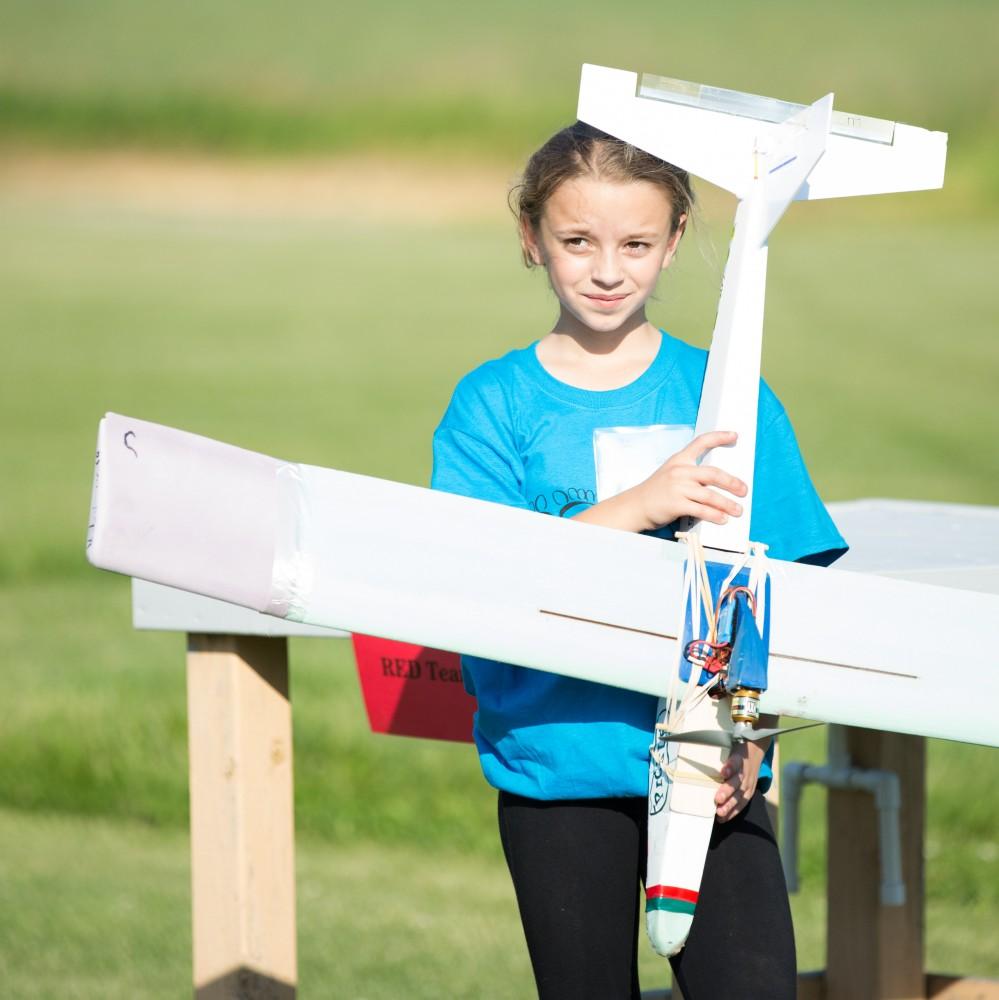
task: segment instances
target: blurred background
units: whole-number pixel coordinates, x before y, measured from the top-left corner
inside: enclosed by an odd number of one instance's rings
[[[132,632],[128,581],[90,569],[83,553],[97,420],[108,409],[177,426],[282,457],[422,484],[429,478],[431,435],[457,379],[474,364],[543,335],[556,313],[542,275],[524,272],[505,196],[527,154],[574,115],[580,63],[588,61],[808,102],[833,89],[839,108],[950,132],[948,172],[944,191],[794,206],[771,240],[764,373],[788,407],[816,482],[827,501],[876,495],[998,505],[999,78],[993,57],[999,13],[995,2],[609,4],[588,0],[493,4],[374,0],[364,4],[94,0],[0,0],[0,524],[0,679],[0,992],[4,997],[127,998],[189,996],[190,940],[184,637]],[[292,641],[301,996],[525,998],[533,988],[516,911],[494,831],[494,803],[470,748],[369,735],[345,642]],[[989,750],[932,743],[929,768],[927,966],[999,976],[999,802],[993,794],[999,758]],[[731,227],[731,201],[702,186],[700,217],[661,289],[651,317],[674,334],[707,346]],[[824,837],[822,793],[806,793],[802,894],[793,900],[802,969],[824,965]],[[806,734],[784,745],[785,759],[823,757],[823,737]],[[665,968],[643,945],[643,988],[665,986]],[[388,905],[381,887],[403,873],[413,893]]]

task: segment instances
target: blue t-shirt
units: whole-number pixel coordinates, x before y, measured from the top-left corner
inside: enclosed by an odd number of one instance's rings
[[[631,384],[609,391],[585,390],[562,383],[543,368],[532,345],[483,364],[460,381],[434,438],[433,488],[567,518],[597,502],[594,433],[607,428],[694,425],[708,354],[664,333],[659,352],[650,367]],[[657,700],[649,695],[466,655],[462,662],[467,687],[477,700],[474,735],[485,777],[493,787],[541,800],[646,795],[649,751]],[[811,483],[785,410],[770,389],[761,381],[750,537],[768,545],[772,558],[830,562],[847,548]],[[525,567],[525,573],[544,572],[544,567]]]

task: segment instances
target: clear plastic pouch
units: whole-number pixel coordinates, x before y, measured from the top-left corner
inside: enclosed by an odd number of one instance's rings
[[[693,438],[695,428],[691,425],[663,425],[597,428],[593,433],[593,439],[597,500],[601,501],[614,496],[644,481],[671,457],[688,445]]]

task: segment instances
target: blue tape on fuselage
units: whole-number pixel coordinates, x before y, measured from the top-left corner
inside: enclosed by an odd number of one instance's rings
[[[737,594],[727,602],[719,626],[720,639],[727,640],[735,629],[732,652],[729,663],[727,685],[730,690],[742,686],[762,691],[767,689],[767,669],[770,635],[770,577],[766,581],[766,612],[761,635],[753,619],[746,594]],[[708,561],[706,565],[713,603],[717,603],[720,589],[731,569],[730,565]],[[702,614],[698,636],[693,636],[690,611],[688,604],[685,615],[683,646],[684,650],[693,639],[706,637],[707,625]],[[729,586],[748,586],[750,571],[748,567],[737,574]],[[683,681],[689,680],[691,665],[684,655],[681,659],[680,676]],[[703,668],[698,683],[704,685],[713,676]]]

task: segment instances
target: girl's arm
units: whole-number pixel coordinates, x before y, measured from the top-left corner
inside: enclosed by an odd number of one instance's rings
[[[746,496],[747,488],[742,481],[715,467],[697,465],[698,459],[712,448],[734,445],[737,433],[717,431],[699,435],[685,448],[673,456],[645,481],[578,514],[573,520],[635,532],[653,530],[686,516],[721,524],[726,522],[729,516],[740,516],[744,510],[741,505],[718,490],[740,497]]]
[[[719,822],[726,822],[734,818],[751,800],[756,790],[761,765],[773,739],[759,741],[746,741],[734,747],[721,770],[722,782],[715,796],[716,816]],[[779,723],[777,716],[761,715],[759,721],[760,728],[776,727]]]
[[[723,524],[731,516],[742,516],[742,505],[717,490],[739,497],[746,496],[746,484],[716,467],[697,465],[698,459],[711,448],[733,445],[738,437],[734,432],[713,432],[701,435],[670,459],[645,481],[580,513],[574,520],[631,531],[651,530],[670,523],[684,515]],[[771,741],[748,741],[733,749],[722,770],[722,783],[715,796],[716,814],[720,823],[731,820],[748,804],[756,789],[761,764]],[[777,726],[777,719],[760,720],[762,725]]]

